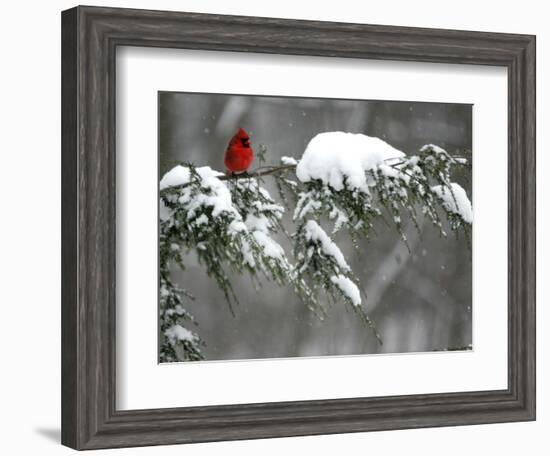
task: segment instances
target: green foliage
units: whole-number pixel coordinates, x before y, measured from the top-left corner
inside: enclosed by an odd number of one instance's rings
[[[184,298],[194,299],[190,293],[174,284],[170,279],[169,266],[171,262],[178,264],[184,270],[184,266],[181,259],[180,248],[177,243],[173,243],[162,232],[160,242],[159,291],[160,295],[159,300],[160,304],[159,314],[161,338],[159,354],[161,362],[188,361],[202,360],[203,358],[200,348],[204,343],[197,334],[190,332],[190,337],[179,340],[167,336],[167,332],[172,328],[191,324],[196,325],[194,318],[184,307]]]
[[[418,212],[427,217],[439,230],[445,236],[438,208],[442,208],[453,230],[462,229],[469,239],[471,231],[471,224],[464,221],[461,216],[441,204],[441,200],[432,187],[437,184],[451,189],[451,172],[454,167],[466,167],[465,163],[452,157],[441,149],[431,145],[423,147],[419,156],[412,156],[394,163],[380,165],[374,169],[366,171],[369,184],[369,193],[345,185],[343,189],[337,190],[318,180],[307,182],[301,186],[294,216],[297,221],[311,218],[319,220],[324,217],[334,221],[333,234],[345,227],[353,238],[359,236],[370,237],[376,218],[382,218],[390,225],[394,225],[406,243],[402,220],[404,215],[408,216],[418,229]]]
[[[471,234],[471,222],[464,218],[451,177],[453,170],[469,167],[466,161],[452,157],[437,146],[429,145],[422,148],[418,155],[384,163],[365,171],[369,189],[350,188],[345,181],[343,188],[337,190],[321,180],[302,182],[295,180],[293,166],[261,166],[253,175],[227,176],[188,164],[180,170],[187,178],[182,184],[161,190],[160,251],[160,294],[161,362],[202,360],[201,347],[204,343],[189,327],[197,324],[184,307],[184,300],[193,297],[170,280],[170,268],[175,265],[184,271],[183,257],[192,252],[221,289],[232,311],[238,300],[228,273],[248,274],[255,283],[268,279],[282,286],[291,286],[304,304],[322,318],[325,313],[321,293],[331,305],[343,302],[355,312],[382,342],[372,322],[363,309],[361,296],[366,297],[357,278],[346,262],[342,252],[322,227],[331,224],[333,234],[344,230],[356,244],[358,238],[369,238],[373,235],[375,220],[380,219],[393,226],[406,244],[403,219],[410,219],[418,229],[418,217],[427,217],[444,237],[442,214],[448,220],[451,230],[464,232],[469,241]],[[280,222],[285,210],[293,210],[294,227],[289,236],[293,244],[293,261],[289,260],[283,248],[272,236],[286,231]],[[275,180],[281,203],[277,203],[262,186],[262,178],[267,175]],[[260,148],[260,165],[266,149]]]
[[[175,324],[187,323],[195,321],[186,313],[172,312],[187,294],[176,288],[169,278],[170,265],[176,264],[183,270],[182,254],[194,252],[200,264],[204,266],[208,276],[212,277],[223,292],[232,311],[238,299],[229,277],[229,271],[239,274],[248,273],[258,284],[261,277],[275,282],[282,286],[290,283],[300,297],[307,298],[310,292],[302,281],[294,279],[295,275],[282,247],[270,237],[270,233],[278,231],[284,208],[276,203],[255,178],[236,179],[225,185],[210,173],[188,164],[189,180],[184,186],[165,189],[161,194],[160,247],[161,306],[161,361],[172,361],[178,352],[172,345],[177,345],[183,354],[177,358],[181,360],[200,359],[200,339],[177,341],[167,339],[166,332]]]

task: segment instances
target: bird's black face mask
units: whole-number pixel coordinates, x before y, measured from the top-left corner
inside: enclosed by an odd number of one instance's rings
[[[245,148],[249,148],[250,146],[250,142],[249,138],[241,138],[241,142],[243,147]]]

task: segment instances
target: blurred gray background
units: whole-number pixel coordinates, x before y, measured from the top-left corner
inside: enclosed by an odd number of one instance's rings
[[[471,253],[463,236],[442,239],[436,229],[421,220],[422,233],[419,237],[409,222],[407,231],[411,252],[404,245],[397,232],[381,222],[371,240],[361,242],[361,256],[352,247],[344,231],[334,238],[369,296],[363,306],[375,323],[384,343],[380,346],[371,332],[343,304],[329,308],[327,318],[322,322],[298,300],[292,291],[265,282],[259,291],[254,289],[248,277],[233,276],[233,284],[241,302],[233,316],[215,282],[207,276],[193,254],[186,256],[187,271],[174,270],[172,276],[176,282],[191,291],[198,299],[185,305],[200,323],[196,330],[207,344],[203,351],[207,360],[433,351],[467,347],[472,341],[472,282]],[[323,131],[345,131],[377,136],[408,155],[416,154],[423,144],[435,143],[453,155],[472,149],[472,105],[459,104],[323,99],[159,92],[159,178],[182,160],[224,171],[223,156],[228,142],[239,126],[250,134],[253,149],[261,143],[267,146],[267,163],[279,164],[282,155],[299,158],[312,137]],[[458,175],[455,180],[465,188],[471,199],[471,178]],[[267,177],[265,186],[277,200],[276,189]],[[289,243],[284,237],[276,238],[290,255]],[[292,226],[289,216],[284,221],[287,228]]]

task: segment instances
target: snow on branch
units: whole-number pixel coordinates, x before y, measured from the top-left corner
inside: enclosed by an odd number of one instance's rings
[[[451,183],[450,186],[439,185],[431,187],[431,190],[441,199],[442,204],[446,211],[457,216],[465,223],[471,224],[473,220],[472,207],[470,200],[469,200],[465,190],[457,183]]]
[[[200,337],[189,328],[197,323],[185,309],[184,301],[193,297],[170,280],[170,270],[174,265],[185,271],[184,256],[191,250],[223,292],[231,308],[238,300],[227,273],[249,274],[256,282],[263,278],[283,286],[290,285],[303,302],[316,313],[324,315],[323,298],[331,302],[342,301],[350,305],[370,327],[374,326],[364,311],[360,283],[346,261],[345,256],[323,226],[332,225],[332,235],[345,230],[354,242],[360,237],[369,238],[377,218],[393,224],[405,243],[404,222],[409,219],[419,230],[418,217],[427,217],[445,237],[442,215],[448,220],[451,230],[462,230],[469,241],[473,218],[471,204],[464,189],[452,180],[453,169],[470,166],[464,158],[452,156],[434,144],[425,145],[416,155],[408,156],[379,138],[343,132],[320,133],[311,140],[300,158],[282,157],[280,165],[264,165],[249,174],[227,175],[206,167],[196,167],[191,164],[177,166],[164,175],[160,183],[160,292],[161,332],[164,337],[161,346],[161,361],[202,359]],[[290,210],[295,225],[292,231],[292,262],[276,236],[285,230],[281,221],[286,210]],[[261,184],[266,176],[274,179],[280,198],[280,205]]]
[[[304,226],[304,235],[306,242],[316,245],[318,245],[323,254],[324,255],[331,258],[337,268],[347,272],[351,269],[345,260],[344,256],[340,250],[319,225],[318,223],[313,220],[309,220]]]
[[[352,280],[345,276],[340,274],[331,277],[331,281],[336,285],[347,299],[349,299],[354,306],[361,306],[361,301],[360,292],[356,284]]]
[[[277,230],[284,208],[276,203],[265,189],[261,187],[255,179],[240,179],[226,183],[219,180],[223,175],[206,167],[199,168],[185,167],[180,165],[166,174],[161,181],[161,189],[168,190],[161,194],[161,237],[177,244],[188,250],[192,249],[196,251],[199,261],[206,266],[207,273],[216,280],[230,303],[238,302],[227,273],[228,269],[241,273],[246,271],[255,276],[259,272],[278,283],[286,283],[290,265],[283,248],[269,235]]]
[[[160,358],[161,362],[171,362],[181,360],[199,360],[203,359],[201,349],[203,342],[196,333],[181,325],[196,325],[193,317],[184,307],[184,298],[193,299],[193,296],[185,290],[180,288],[171,282],[169,277],[169,273],[166,262],[170,259],[175,260],[176,258],[166,254],[161,248],[160,275],[160,326],[161,332],[165,337],[162,339],[160,347]],[[175,254],[177,249],[172,249]]]
[[[368,193],[373,180],[367,172],[374,170],[380,166],[385,166],[390,172],[391,168],[386,166],[399,161],[405,155],[379,138],[366,136],[367,135],[341,132],[320,133],[310,141],[296,169],[296,176],[303,183],[319,180],[325,185],[336,191],[340,191],[344,189],[357,190]]]
[[[334,232],[346,227],[352,236],[369,236],[374,220],[379,217],[389,218],[406,242],[402,227],[403,213],[417,226],[418,211],[428,218],[445,235],[439,213],[437,209],[447,189],[454,196],[453,188],[457,189],[461,203],[458,207],[465,208],[469,202],[464,192],[460,192],[458,184],[451,182],[451,172],[453,167],[466,165],[463,159],[454,158],[441,148],[434,145],[423,146],[418,155],[408,156],[378,138],[373,138],[365,135],[339,132],[320,133],[311,140],[296,168],[296,175],[301,184],[294,216],[296,221],[312,218],[319,219],[326,217],[335,221]],[[455,217],[464,213],[456,213],[448,203],[443,208],[450,221],[451,229],[463,228],[468,238],[472,217]]]
[[[309,220],[300,227],[295,235],[295,245],[294,254],[297,259],[296,270],[299,276],[308,282],[312,290],[323,289],[332,301],[337,301],[341,295],[349,303],[356,307],[361,305],[360,291],[354,280],[353,274],[340,249],[330,238],[320,225],[314,220]]]

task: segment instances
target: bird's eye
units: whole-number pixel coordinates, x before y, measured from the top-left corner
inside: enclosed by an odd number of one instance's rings
[[[249,139],[247,138],[241,138],[242,146],[245,147],[249,147]]]

